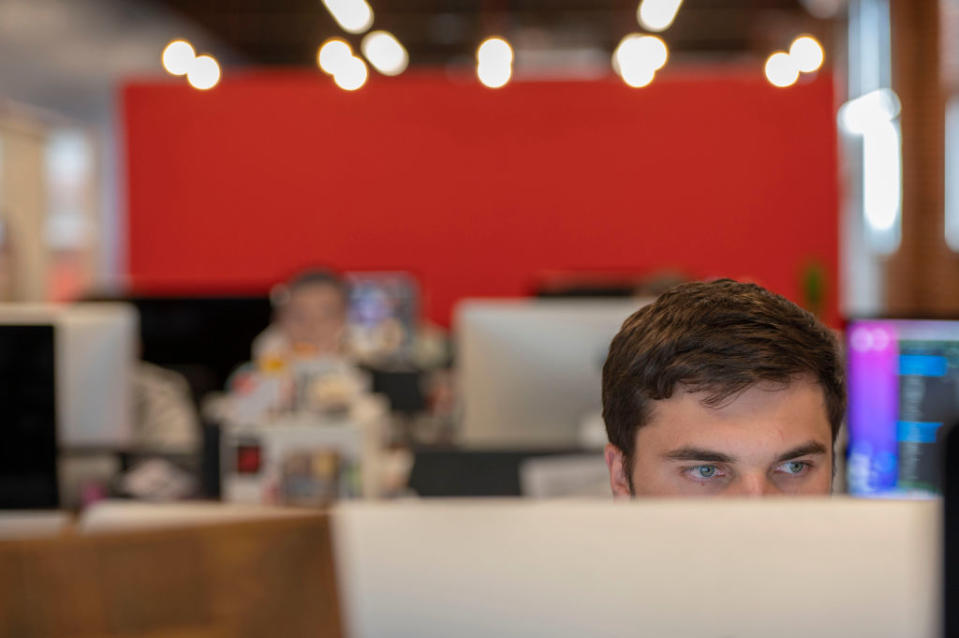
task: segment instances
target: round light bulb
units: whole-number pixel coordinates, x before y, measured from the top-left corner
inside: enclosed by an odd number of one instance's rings
[[[368,30],[373,23],[374,18],[372,9],[366,0],[323,0],[324,4],[339,26],[349,33],[362,33]]]
[[[511,78],[512,70],[510,64],[482,62],[477,67],[477,74],[481,83],[490,88],[500,88],[506,85]]]
[[[655,70],[647,66],[639,65],[626,65],[621,68],[621,76],[624,82],[629,86],[633,88],[641,88],[650,84],[653,80],[655,76]]]
[[[789,50],[789,54],[798,68],[802,72],[809,73],[817,71],[823,64],[825,55],[823,48],[817,40],[811,36],[800,36],[794,40]]]
[[[492,68],[498,68],[511,65],[514,57],[512,48],[506,40],[498,37],[492,37],[485,40],[479,47],[477,51],[477,60],[480,66],[486,65]]]
[[[657,36],[647,35],[641,37],[638,41],[638,47],[645,60],[656,70],[658,70],[665,66],[668,59],[668,49],[664,41]]]
[[[665,66],[668,59],[668,49],[665,43],[659,38],[655,36],[636,34],[629,34],[623,38],[614,53],[613,60],[613,66],[617,73],[622,75],[622,69],[628,66],[634,68],[635,73],[640,68],[647,68],[654,72]]]
[[[187,74],[187,80],[193,87],[202,90],[206,90],[212,88],[219,82],[221,75],[220,67],[214,58],[208,55],[202,55],[195,58]]]
[[[649,31],[654,31],[658,32],[667,29],[673,22],[683,0],[642,0],[637,13],[637,17],[640,24]]]
[[[352,55],[348,60],[344,61],[333,75],[334,82],[341,88],[348,91],[354,91],[362,87],[366,82],[368,78],[368,70],[366,64],[360,59]]]
[[[318,49],[317,58],[318,65],[322,71],[329,75],[334,75],[341,66],[353,56],[351,47],[348,43],[341,39],[337,38],[333,38],[328,40]]]
[[[196,56],[193,46],[185,40],[174,40],[165,47],[162,53],[162,63],[167,72],[173,75],[180,76],[187,74]]]
[[[782,88],[790,86],[797,81],[799,74],[799,70],[794,60],[786,52],[776,52],[769,57],[765,65],[765,74],[769,82],[775,86]]]
[[[361,45],[363,53],[372,66],[385,75],[394,76],[403,72],[408,64],[408,55],[406,50],[398,40],[390,33],[383,31],[374,31],[365,36]]]
[[[840,126],[849,134],[862,135],[878,127],[883,127],[897,117],[901,110],[901,103],[895,92],[889,89],[879,89],[844,103],[839,110],[838,117]]]

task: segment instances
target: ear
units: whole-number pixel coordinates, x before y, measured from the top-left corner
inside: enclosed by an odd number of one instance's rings
[[[605,448],[604,454],[610,477],[610,486],[615,499],[626,498],[631,498],[632,494],[630,488],[630,484],[625,461],[625,456],[619,448],[609,442]]]

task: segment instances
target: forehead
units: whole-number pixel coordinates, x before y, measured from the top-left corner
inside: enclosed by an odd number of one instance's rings
[[[289,301],[292,303],[329,303],[334,301],[339,303],[345,301],[345,296],[341,289],[332,283],[326,282],[316,282],[314,283],[304,283],[297,286],[290,291],[290,296]]]
[[[824,395],[820,386],[810,379],[800,378],[786,385],[758,384],[716,406],[706,405],[707,394],[678,391],[668,399],[654,402],[650,420],[637,431],[637,452],[656,452],[662,449],[688,445],[708,448],[740,456],[773,448],[778,449],[815,440],[828,446],[832,439]]]

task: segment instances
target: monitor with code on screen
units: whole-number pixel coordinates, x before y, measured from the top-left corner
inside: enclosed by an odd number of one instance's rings
[[[939,460],[942,426],[959,420],[959,321],[879,319],[852,321],[847,329],[848,423],[849,430],[848,481],[850,493],[866,496],[917,496],[936,495],[940,490]]]

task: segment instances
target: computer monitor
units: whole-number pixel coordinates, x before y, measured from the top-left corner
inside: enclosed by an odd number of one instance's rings
[[[332,514],[334,544],[344,617],[353,636],[456,636],[460,638],[515,636],[548,638],[647,636],[678,638],[724,637],[753,638],[814,636],[818,637],[933,638],[940,635],[940,510],[935,502],[830,498],[639,500],[627,503],[569,500],[538,502],[477,500],[338,503]]]
[[[59,506],[56,424],[56,369],[53,325],[0,325],[0,434],[0,509],[53,509]]]
[[[946,426],[941,437],[942,503],[942,538],[943,546],[942,563],[943,587],[942,591],[943,631],[941,635],[948,637],[959,636],[959,423],[953,423]]]
[[[418,287],[414,278],[406,272],[357,272],[345,273],[345,279],[349,283],[350,299],[348,318],[351,350],[362,360],[371,363],[401,363],[410,361],[419,321],[419,304]]]
[[[64,305],[22,304],[0,304],[0,339],[9,346],[0,355],[4,369],[9,372],[7,383],[15,381],[26,395],[19,395],[18,410],[33,410],[40,402],[27,402],[26,396],[54,396],[58,443],[61,448],[85,447],[123,449],[131,445],[133,432],[133,369],[137,356],[137,314],[130,305],[116,303]],[[54,354],[54,383],[52,389],[48,366],[37,362],[52,350]],[[21,352],[28,342],[35,344],[28,352]]]
[[[120,450],[128,448],[132,440],[133,413],[132,380],[136,349],[136,313],[131,307],[121,304],[82,304],[67,306],[16,304],[0,304],[0,509],[56,508],[61,502],[61,478],[58,471],[58,452],[85,448]]]
[[[261,296],[136,296],[127,300],[136,307],[140,320],[140,335],[143,360],[175,371],[183,375],[189,383],[195,399],[199,402],[207,393],[222,391],[234,369],[250,360],[252,341],[270,325],[272,310],[269,297]]]
[[[848,487],[852,494],[867,496],[922,496],[935,494],[940,490],[939,451],[942,426],[959,421],[959,321],[880,319],[850,321],[846,332],[849,441],[847,467]]]
[[[457,307],[455,321],[459,381],[463,411],[459,442],[470,447],[566,447],[578,445],[580,427],[584,419],[601,411],[601,373],[611,340],[625,319],[647,302],[636,299],[604,299],[558,300],[466,300]]]

